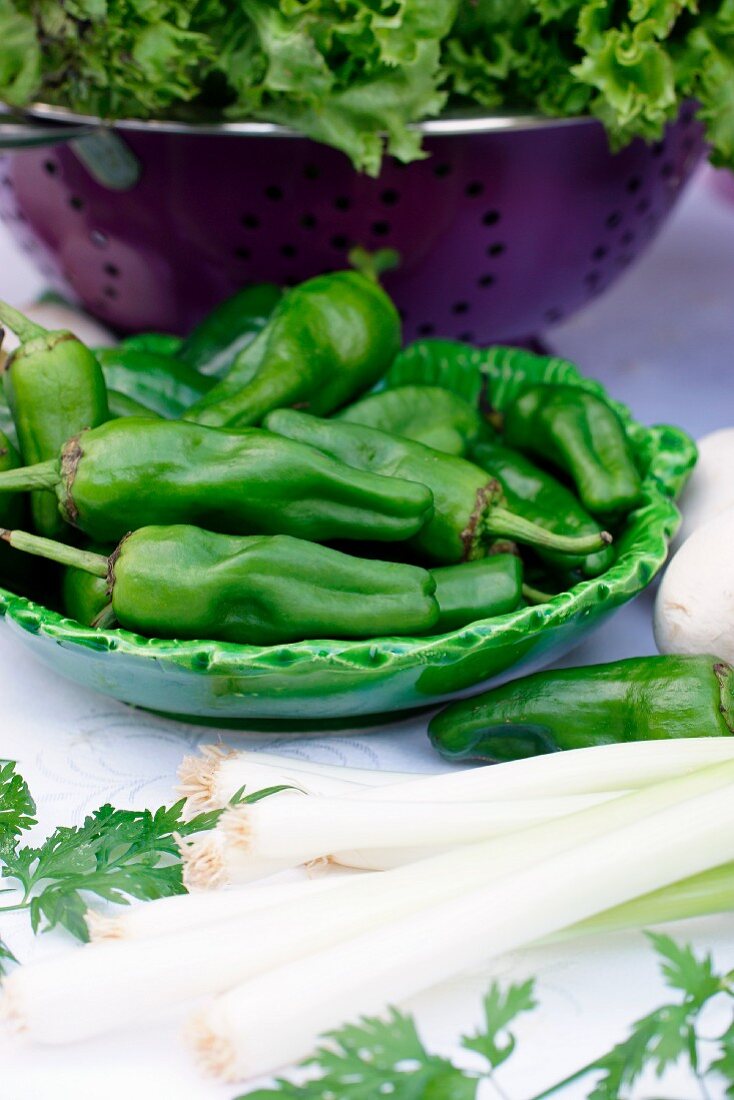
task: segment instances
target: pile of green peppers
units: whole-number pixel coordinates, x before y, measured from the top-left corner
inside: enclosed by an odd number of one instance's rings
[[[400,322],[395,306],[375,278],[353,271],[336,271],[283,292],[269,283],[245,288],[219,307],[184,339],[161,333],[142,333],[95,353],[69,332],[49,332],[0,302],[0,319],[21,341],[5,364],[0,414],[0,583],[23,594],[48,593],[69,617],[89,627],[121,627],[155,637],[211,639],[266,647],[301,639],[436,635],[503,614],[607,569],[614,559],[613,534],[639,499],[640,481],[619,417],[611,405],[590,393],[555,384],[523,384],[501,410],[483,408],[475,393],[418,376],[390,383],[396,363],[411,361],[410,349],[400,352]]]

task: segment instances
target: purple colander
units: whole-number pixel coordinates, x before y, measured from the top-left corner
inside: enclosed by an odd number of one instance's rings
[[[704,145],[700,126],[687,106],[655,146],[639,140],[612,154],[602,124],[590,119],[559,120],[514,116],[444,118],[421,124],[427,158],[405,166],[388,157],[377,180],[357,173],[342,153],[267,123],[239,123],[199,126],[162,122],[123,121],[109,128],[98,121],[39,106],[20,122],[0,124],[0,146],[15,146],[0,163],[0,215],[52,284],[76,298],[91,314],[120,331],[158,330],[185,333],[219,301],[247,282],[267,280],[286,285],[345,265],[350,247],[395,248],[401,256],[400,269],[385,276],[385,283],[401,310],[407,339],[434,334],[482,343],[528,339],[569,315],[609,286],[652,240],[701,157]]]

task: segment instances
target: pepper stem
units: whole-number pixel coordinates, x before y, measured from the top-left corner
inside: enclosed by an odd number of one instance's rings
[[[105,556],[90,552],[20,530],[11,530],[0,528],[0,538],[15,548],[24,552],[76,568],[99,577],[106,577],[108,573],[108,560]]]
[[[549,531],[501,506],[495,506],[483,517],[482,524],[483,532],[491,535],[508,537],[521,543],[576,554],[587,554],[600,550],[612,542],[612,537],[607,531],[581,536],[566,536]]]
[[[47,335],[48,330],[29,319],[23,314],[0,299],[0,321],[12,330],[22,343]]]
[[[19,491],[40,489],[54,491],[61,480],[57,463],[54,459],[45,462],[0,473],[0,492],[10,491],[14,492]]]
[[[535,605],[541,604],[549,602],[554,598],[554,594],[548,593],[525,583],[522,586],[522,594],[528,603]]]

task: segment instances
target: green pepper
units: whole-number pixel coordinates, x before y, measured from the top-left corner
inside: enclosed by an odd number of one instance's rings
[[[521,510],[526,517],[547,530],[567,535],[601,533],[601,527],[582,507],[572,492],[521,454],[495,441],[478,442],[471,448],[470,456],[475,463],[493,474],[500,482],[509,507],[515,511]],[[580,568],[584,576],[595,576],[609,568],[614,560],[613,549],[607,545],[603,550],[585,556],[564,554],[544,548],[537,548],[541,558],[557,568],[570,570]]]
[[[158,637],[186,639],[214,639],[254,645],[273,645],[309,638],[333,637],[358,638],[428,632],[438,619],[434,580],[427,571],[412,565],[363,560],[297,538],[256,536],[245,538],[216,534],[193,526],[147,526],[126,536],[109,557],[77,549],[19,531],[0,532],[9,545],[89,572],[106,581],[111,614],[122,627]]]
[[[593,515],[610,516],[626,514],[638,501],[642,485],[621,422],[613,408],[599,397],[573,386],[553,385],[538,385],[526,389],[504,412],[504,436],[509,446],[549,460],[569,474],[584,506]]]
[[[286,405],[298,405],[318,414],[327,414],[350,400],[356,394],[371,387],[384,373],[398,349],[400,340],[400,321],[393,303],[380,287],[355,271],[343,271],[310,279],[284,295],[262,332],[237,358],[228,375],[186,413],[186,419],[211,426],[238,427],[259,423],[270,410]]]
[[[169,333],[147,332],[126,337],[121,342],[121,346],[127,349],[144,351],[166,356],[179,356],[184,342],[181,337]]]
[[[481,619],[502,615],[518,607],[522,597],[522,564],[519,557],[508,553],[498,553],[483,559],[432,569],[431,573],[436,583],[435,596],[439,606],[440,614],[434,629],[436,633],[452,631]]]
[[[105,610],[109,602],[107,578],[67,564],[63,570],[61,584],[62,605],[65,615],[86,626],[93,626]],[[109,556],[111,551],[96,544],[90,544],[86,549],[94,553]]]
[[[23,525],[27,519],[27,499],[25,494],[13,493],[0,497],[0,526],[12,528]],[[0,550],[0,583],[15,586],[26,579],[28,573],[19,557],[8,552],[8,546],[3,546]],[[0,473],[20,468],[21,462],[18,452],[6,435],[0,431]]]
[[[407,539],[415,535],[432,515],[432,498],[429,489],[412,481],[359,472],[313,448],[256,428],[231,433],[182,421],[130,418],[111,421],[66,442],[56,460],[0,475],[0,491],[42,488],[55,492],[62,516],[92,539],[102,543],[118,540],[128,531],[159,521],[163,523],[192,523],[231,534],[282,533],[324,542],[340,539],[387,541]]]
[[[447,759],[506,761],[557,751],[620,742],[708,736],[728,736],[734,733],[734,669],[712,656],[670,656],[632,658],[595,666],[546,671],[516,680],[477,696],[451,704],[433,718],[428,728],[432,745]]]
[[[156,418],[158,414],[149,409],[143,404],[128,394],[120,393],[114,390],[108,390],[108,403],[110,418],[116,419],[127,417],[149,417]]]
[[[270,431],[310,445],[358,470],[367,470],[390,477],[398,477],[428,486],[434,498],[434,516],[412,540],[416,549],[428,559],[445,565],[487,556],[489,543],[495,536],[576,553],[594,552],[611,540],[606,533],[572,537],[549,532],[505,507],[499,482],[477,466],[461,458],[441,453],[408,439],[357,424],[320,419],[290,409],[279,409],[267,415],[265,425]]]
[[[182,344],[178,353],[181,359],[201,373],[216,378],[221,378],[227,373],[239,355],[254,339],[265,326],[282,296],[282,292],[275,284],[263,283],[244,287],[215,307],[189,335]]]
[[[0,386],[0,432],[4,436],[15,446],[17,445],[17,437],[11,411],[3,388]]]
[[[138,349],[119,346],[98,350],[97,355],[107,385],[110,389],[136,400],[158,415],[169,418],[177,418],[212,388],[213,382],[176,358]]]
[[[10,356],[5,367],[4,386],[15,425],[21,455],[26,466],[42,462],[54,456],[66,439],[85,428],[92,428],[104,422],[109,415],[105,383],[100,366],[91,351],[69,331],[50,332],[27,319],[11,307],[0,301],[0,320],[14,331],[22,343]],[[65,526],[52,495],[46,491],[37,491],[32,494],[31,505],[34,527],[47,536],[63,536]]]
[[[493,433],[478,410],[460,397],[440,387],[409,385],[368,395],[335,415],[336,419],[380,429],[415,441],[447,454],[466,456],[473,442],[492,437]]]

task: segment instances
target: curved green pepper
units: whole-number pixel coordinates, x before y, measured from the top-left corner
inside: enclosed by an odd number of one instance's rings
[[[368,395],[337,413],[334,418],[386,431],[415,441],[447,454],[466,456],[472,444],[482,439],[489,438],[494,434],[478,410],[460,397],[440,387],[409,385]]]
[[[132,350],[138,350],[166,356],[179,356],[184,342],[181,337],[168,333],[148,332],[125,337],[121,342],[121,347]]]
[[[67,564],[63,571],[61,583],[61,593],[63,610],[66,615],[85,626],[94,626],[109,603],[109,598],[107,578]],[[111,553],[110,549],[91,543],[86,549],[93,553],[107,556]]]
[[[96,542],[114,542],[128,531],[153,523],[192,523],[231,534],[288,534],[323,542],[341,539],[386,541],[408,539],[417,533],[432,515],[431,491],[415,482],[357,471],[315,449],[256,428],[231,433],[181,421],[130,418],[112,421],[67,441],[56,460],[0,475],[0,491],[40,488],[55,491],[62,516]]]
[[[27,518],[27,496],[21,492],[0,496],[0,526],[11,528],[24,525]],[[0,550],[0,583],[6,583],[12,586],[27,579],[28,570],[18,556],[8,552],[9,548],[4,545]],[[0,473],[20,468],[22,464],[18,452],[6,435],[0,431]]]
[[[0,386],[0,433],[17,448],[17,437],[11,411],[3,388]]]
[[[40,463],[53,457],[66,439],[85,428],[92,428],[104,422],[109,416],[106,387],[100,366],[91,351],[69,331],[50,332],[30,321],[7,304],[0,302],[0,320],[14,331],[22,342],[9,358],[5,369],[4,386],[15,425],[21,454],[25,465]],[[32,493],[31,506],[34,525],[39,532],[49,536],[63,537],[65,526],[52,495],[45,490]]]
[[[282,290],[273,284],[263,283],[244,287],[215,307],[182,343],[178,354],[181,359],[197,371],[214,378],[221,378],[228,372],[239,355],[254,339],[265,326],[282,296]]]
[[[319,414],[326,414],[346,403],[356,394],[371,387],[384,373],[400,345],[400,321],[393,303],[379,286],[354,271],[343,271],[310,279],[287,293],[258,337],[238,356],[228,375],[186,413],[186,419],[212,426],[239,427],[259,423],[271,409],[297,404]]]
[[[617,661],[601,665],[541,672],[506,684],[478,696],[449,705],[432,719],[428,731],[433,746],[447,759],[507,761],[549,752],[620,742],[706,736],[730,736],[734,731],[734,669],[712,656],[652,656]]]
[[[604,546],[611,538],[605,533],[572,538],[549,532],[505,508],[499,482],[477,466],[461,458],[444,454],[407,439],[376,429],[334,420],[322,420],[294,410],[279,409],[266,416],[265,425],[272,432],[308,444],[356,469],[417,482],[430,488],[434,502],[434,516],[413,539],[413,545],[430,560],[447,564],[484,557],[493,538],[499,536],[526,543],[578,553],[592,552]]]
[[[569,474],[586,509],[594,515],[611,516],[627,513],[638,501],[642,485],[622,425],[615,411],[602,399],[573,386],[537,385],[527,389],[504,412],[504,437],[510,446],[547,459]]]
[[[508,553],[497,553],[483,559],[432,569],[431,573],[436,583],[435,596],[439,606],[440,614],[434,629],[437,633],[455,630],[481,619],[502,615],[518,607],[522,597],[522,563],[519,557]]]
[[[212,388],[213,382],[176,358],[133,348],[120,346],[98,350],[97,355],[108,388],[139,402],[154,413],[167,418],[177,418]]]
[[[471,447],[470,456],[477,465],[490,472],[499,480],[509,507],[514,511],[519,510],[535,523],[548,530],[566,535],[601,533],[601,527],[584,509],[573,494],[551,475],[540,469],[525,456],[495,441],[483,441]],[[556,567],[569,570],[579,568],[585,576],[596,576],[609,568],[614,560],[614,551],[609,547],[589,555],[562,554],[546,548],[538,548],[539,557]]]
[[[154,412],[133,397],[113,390],[108,390],[108,405],[111,420],[128,417],[146,417],[157,418],[158,414]]]
[[[256,645],[272,645],[309,638],[332,637],[356,638],[428,632],[438,619],[438,606],[434,597],[435,583],[428,572],[415,566],[359,559],[303,540],[281,536],[239,538],[181,525],[144,527],[125,537],[109,558],[17,531],[0,532],[10,546],[61,562],[106,580],[112,616],[125,628],[164,638],[213,639]]]

